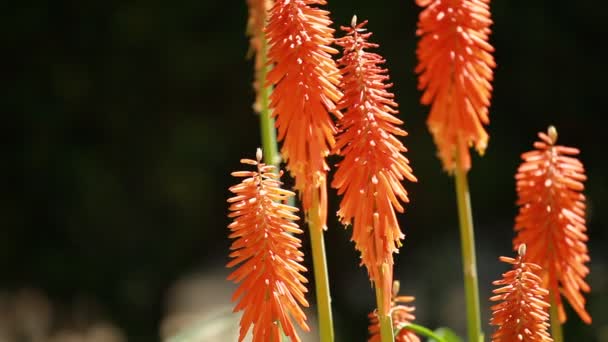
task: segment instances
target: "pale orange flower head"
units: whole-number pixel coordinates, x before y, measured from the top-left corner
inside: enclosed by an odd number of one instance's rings
[[[587,246],[585,211],[585,196],[580,192],[584,190],[583,182],[586,178],[583,165],[576,157],[579,153],[579,149],[556,145],[557,132],[552,125],[546,133],[538,133],[540,140],[534,143],[535,150],[522,154],[523,161],[515,177],[518,197],[519,212],[515,224],[517,235],[514,240],[514,246],[524,243],[528,246],[528,260],[543,267],[543,286],[548,288],[556,298],[561,323],[566,320],[561,297],[565,298],[585,323],[590,324],[592,319],[585,309],[585,299],[582,293],[590,291],[590,287],[584,280],[590,270],[585,264],[590,261]]]
[[[355,17],[351,27],[341,27],[347,34],[335,42],[343,48],[343,55],[338,62],[341,68],[342,78],[340,86],[345,96],[338,102],[338,108],[345,114],[338,122],[339,132],[336,139],[336,152],[344,158],[338,165],[332,184],[343,197],[338,212],[341,222],[345,224],[352,224],[353,232],[351,240],[355,242],[355,248],[361,252],[361,258],[376,286],[382,286],[386,294],[391,293],[393,262],[393,253],[397,252],[404,236],[400,229],[395,211],[403,212],[404,208],[401,203],[409,201],[407,192],[401,182],[404,178],[412,181],[416,181],[408,161],[402,153],[407,149],[395,136],[405,136],[406,132],[398,127],[403,122],[395,117],[397,104],[393,100],[393,94],[389,92],[387,70],[379,66],[385,62],[380,55],[367,51],[378,46],[367,41],[371,34],[365,30],[366,21],[356,25]],[[384,307],[388,309],[390,302],[390,297],[386,295]]]
[[[315,214],[320,218],[321,224],[325,227],[327,202],[326,185],[326,176],[328,168],[325,159],[334,143],[335,127],[329,112],[333,112],[337,116],[341,115],[335,108],[335,104],[342,95],[337,88],[339,73],[331,55],[338,52],[332,48],[334,30],[329,27],[331,23],[327,12],[314,6],[325,4],[324,0],[277,0],[271,10],[266,35],[269,46],[268,60],[274,66],[267,76],[267,83],[275,85],[270,104],[278,130],[278,139],[283,141],[281,151],[287,163],[287,168],[295,179],[295,187],[300,193],[304,210],[307,214],[313,206],[313,201],[319,201],[320,212]]]
[[[546,342],[553,341],[547,330],[549,326],[549,318],[548,309],[550,305],[545,300],[549,292],[541,284],[542,280],[537,274],[542,270],[539,265],[524,261],[526,250],[526,245],[520,245],[518,249],[519,256],[515,259],[507,257],[499,257],[501,261],[512,265],[512,269],[502,275],[502,279],[492,283],[501,287],[493,290],[494,296],[489,299],[499,303],[491,307],[492,312],[491,325],[497,326],[497,330],[492,336],[492,342],[508,342],[517,341]]]
[[[267,14],[272,5],[273,1],[271,0],[247,0],[248,10],[247,33],[250,39],[250,46],[249,55],[256,55],[256,64],[255,62],[256,69],[263,66],[261,53],[263,44],[262,38],[264,38],[264,30],[266,23]]]
[[[258,170],[233,172],[232,176],[244,178],[239,184],[229,188],[235,196],[229,199],[232,223],[228,226],[231,232],[229,238],[234,239],[231,248],[229,267],[240,265],[227,279],[239,284],[231,300],[238,302],[233,311],[243,311],[240,323],[240,342],[253,324],[253,342],[281,341],[281,330],[293,341],[300,341],[292,323],[293,319],[305,331],[309,330],[301,306],[309,306],[303,294],[308,291],[304,285],[308,281],[301,273],[307,270],[301,265],[303,254],[300,250],[301,241],[293,235],[303,233],[293,221],[299,219],[295,214],[298,209],[281,203],[295,193],[281,189],[280,175],[274,173],[274,167],[260,162],[262,157],[258,149],[257,160],[241,159],[242,164],[253,165]]]
[[[267,13],[272,5],[272,0],[247,0],[248,10],[247,35],[249,36],[250,42],[249,56],[254,56],[254,67],[256,76],[253,85],[256,95],[256,99],[254,105],[254,111],[259,112],[261,108],[260,89],[264,80],[259,80],[260,70],[264,67],[265,61],[264,36],[264,28],[266,23]]]
[[[425,8],[419,15],[417,35],[421,37],[416,52],[419,62],[415,72],[419,74],[418,88],[424,92],[420,103],[432,106],[427,122],[435,141],[444,169],[451,173],[456,167],[456,156],[460,158],[459,163],[464,170],[469,170],[471,166],[469,147],[474,145],[480,154],[484,154],[488,141],[488,135],[482,125],[489,123],[488,112],[492,89],[493,69],[495,65],[492,53],[494,49],[488,42],[492,22],[489,7],[490,0],[415,0],[418,5]]]
[[[393,291],[391,301],[390,315],[392,319],[392,323],[395,330],[399,330],[399,333],[395,335],[394,342],[420,342],[420,338],[413,332],[407,329],[401,329],[406,325],[412,323],[415,319],[414,313],[415,306],[405,305],[412,302],[416,299],[411,296],[399,296],[399,282],[395,281],[393,285]],[[368,342],[381,342],[380,325],[377,312],[375,311],[369,314],[368,317],[370,321],[368,328],[369,335]]]

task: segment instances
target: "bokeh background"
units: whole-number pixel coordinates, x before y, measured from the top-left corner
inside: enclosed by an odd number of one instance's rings
[[[245,58],[249,43],[244,34],[247,12],[245,1],[25,1],[3,3],[0,26],[3,62],[0,123],[0,334],[15,336],[35,325],[42,335],[56,335],[67,329],[83,336],[101,323],[121,340],[154,342],[172,321],[169,315],[180,305],[203,316],[230,308],[227,274],[227,188],[236,182],[228,174],[241,167],[238,159],[253,156],[260,141],[257,116],[252,112],[252,61]],[[606,244],[608,169],[605,116],[606,56],[601,45],[608,33],[606,18],[608,3],[595,1],[538,1],[493,1],[492,7],[495,23],[491,40],[496,49],[495,91],[491,110],[490,145],[484,158],[474,157],[470,180],[476,228],[481,295],[486,334],[491,282],[507,269],[496,260],[501,255],[511,255],[512,225],[516,209],[513,177],[523,152],[530,149],[537,133],[553,123],[558,129],[561,143],[578,147],[587,170],[588,221],[592,293],[587,297],[594,324],[585,327],[571,311],[564,331],[568,340],[608,342],[608,260]],[[415,76],[415,26],[419,10],[412,0],[387,1],[331,0],[326,8],[331,11],[335,26],[348,24],[352,15],[368,20],[380,53],[386,57],[402,118],[410,135],[404,139],[419,184],[406,184],[413,200],[400,220],[407,236],[397,260],[396,276],[402,281],[402,293],[416,296],[418,322],[432,327],[447,325],[464,335],[464,305],[453,181],[443,173],[425,123],[428,109],[420,105]],[[373,292],[349,240],[351,234],[332,219],[326,237],[338,341],[363,341],[366,335],[366,315],[374,306]],[[334,196],[329,209],[334,212],[337,202]]]

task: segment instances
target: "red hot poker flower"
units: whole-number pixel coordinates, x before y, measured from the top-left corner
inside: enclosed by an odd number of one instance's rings
[[[298,209],[281,203],[295,193],[281,189],[280,176],[273,172],[274,167],[260,162],[263,155],[258,148],[257,161],[242,158],[241,163],[258,167],[256,171],[247,171],[233,172],[232,176],[245,178],[241,183],[229,189],[235,196],[229,199],[232,223],[228,226],[232,232],[229,237],[233,240],[230,256],[232,260],[226,267],[240,266],[227,279],[240,284],[233,295],[233,301],[239,300],[233,311],[244,311],[241,319],[239,341],[243,340],[251,325],[253,325],[253,342],[281,341],[280,329],[293,341],[300,341],[291,321],[292,317],[307,332],[306,316],[299,305],[309,306],[303,294],[307,291],[304,285],[308,280],[300,274],[307,270],[301,265],[303,253],[299,250],[301,246],[300,240],[291,234],[303,233],[293,221],[299,218],[294,214]]]
[[[520,245],[518,258],[499,257],[501,261],[513,265],[513,269],[503,274],[503,278],[492,283],[501,287],[492,291],[496,295],[490,298],[491,301],[501,301],[490,308],[493,312],[490,324],[498,327],[497,331],[492,335],[492,342],[532,341],[547,342],[554,340],[547,333],[549,316],[547,310],[550,305],[543,299],[548,295],[548,291],[541,285],[541,279],[537,274],[542,268],[536,264],[523,261],[526,251],[526,245]]]
[[[256,98],[254,108],[258,113],[260,110],[260,88],[261,84],[258,76],[264,64],[266,57],[264,55],[263,45],[264,29],[266,22],[267,13],[272,4],[272,0],[247,0],[249,12],[247,27],[247,34],[250,38],[250,49],[247,55],[255,55],[255,60],[254,65],[256,76],[253,86],[256,93]]]
[[[583,182],[586,178],[583,164],[575,157],[580,151],[575,148],[555,145],[558,133],[552,125],[547,134],[541,133],[537,134],[541,140],[534,143],[535,150],[522,154],[523,163],[519,167],[516,177],[519,211],[515,225],[517,235],[513,242],[515,246],[524,243],[528,246],[529,261],[540,265],[543,269],[543,286],[547,287],[556,297],[559,313],[560,321],[564,322],[566,318],[561,299],[562,294],[585,323],[590,324],[592,319],[585,309],[585,299],[581,292],[589,292],[590,288],[583,278],[590,272],[585,263],[590,261],[586,244],[585,197],[581,192],[584,188]]]
[[[416,71],[419,75],[418,89],[425,90],[420,102],[432,105],[427,123],[437,145],[444,168],[448,171],[453,171],[455,167],[455,156],[459,154],[460,164],[466,170],[470,170],[471,164],[468,147],[474,145],[482,155],[487,145],[488,136],[482,125],[489,123],[488,112],[492,89],[491,82],[493,78],[494,59],[491,53],[495,50],[488,42],[491,23],[489,5],[490,0],[416,0],[417,5],[425,7],[419,17],[417,35],[421,36],[416,53],[419,61]]]
[[[351,27],[341,27],[347,34],[335,42],[343,48],[343,55],[338,62],[341,67],[342,81],[340,85],[345,95],[337,105],[344,115],[338,122],[339,133],[336,139],[336,149],[338,154],[344,158],[338,165],[332,184],[343,196],[338,213],[342,223],[353,224],[353,234],[351,240],[355,242],[356,249],[360,251],[362,260],[376,286],[382,286],[386,294],[391,294],[393,259],[393,253],[397,252],[404,236],[400,229],[396,216],[395,210],[403,213],[404,209],[400,202],[409,202],[407,192],[401,183],[404,178],[416,182],[408,161],[402,154],[407,149],[394,135],[405,136],[406,132],[398,127],[402,122],[393,115],[398,113],[396,109],[397,105],[392,99],[393,95],[387,90],[392,84],[384,84],[388,79],[387,70],[379,67],[385,60],[379,55],[365,50],[378,46],[367,41],[372,33],[364,33],[367,20],[357,25],[355,16]],[[384,308],[390,308],[390,297],[386,295]]]
[[[392,319],[393,326],[396,330],[400,329],[399,332],[395,337],[395,342],[420,342],[420,338],[412,331],[405,329],[401,329],[405,325],[411,323],[416,319],[413,313],[416,307],[405,305],[412,302],[416,299],[411,296],[398,296],[399,288],[399,282],[395,281],[393,285],[393,290],[391,302],[391,307],[390,311]],[[368,329],[370,336],[367,342],[380,342],[381,340],[379,320],[376,312],[373,312],[368,315],[370,322]]]
[[[329,28],[331,22],[328,17],[328,12],[312,6],[327,3],[323,0],[277,0],[271,10],[266,35],[269,45],[269,63],[275,64],[267,76],[267,82],[276,86],[270,98],[278,130],[278,139],[283,141],[281,152],[287,163],[287,167],[295,180],[295,187],[300,193],[304,210],[308,213],[315,199],[319,201],[321,223],[325,228],[327,203],[326,186],[326,175],[328,168],[325,159],[334,143],[335,126],[327,111],[340,115],[335,109],[335,104],[342,95],[337,88],[339,81],[339,73],[331,55],[338,52],[329,46],[333,41],[333,29]]]

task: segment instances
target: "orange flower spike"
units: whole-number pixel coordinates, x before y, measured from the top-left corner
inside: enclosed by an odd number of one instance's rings
[[[455,167],[455,158],[458,154],[464,170],[470,170],[471,162],[468,147],[472,145],[483,155],[488,142],[488,135],[482,126],[489,123],[488,112],[492,89],[493,69],[496,65],[491,53],[495,50],[488,42],[492,22],[489,7],[490,0],[415,0],[418,5],[426,8],[420,13],[417,34],[421,38],[416,52],[419,62],[415,72],[419,74],[418,88],[424,92],[420,103],[432,106],[427,122],[436,144],[445,170],[453,171]]]
[[[403,213],[404,209],[400,202],[409,202],[407,192],[401,183],[404,178],[416,182],[408,161],[402,154],[407,149],[394,135],[405,136],[406,132],[396,126],[403,122],[395,117],[397,104],[392,100],[393,94],[386,90],[392,86],[385,83],[388,79],[387,70],[380,67],[384,60],[380,55],[365,50],[378,46],[367,41],[372,33],[365,33],[367,20],[357,25],[355,16],[351,27],[340,27],[347,33],[344,37],[337,39],[336,44],[343,47],[343,55],[338,62],[341,68],[342,80],[340,85],[345,95],[338,104],[338,109],[345,113],[338,123],[339,132],[336,139],[336,149],[338,154],[344,158],[338,165],[332,184],[343,197],[337,214],[343,224],[353,224],[353,234],[351,240],[355,242],[355,248],[361,252],[362,264],[366,265],[371,278],[377,286],[382,286],[386,294],[391,293],[393,258],[392,254],[398,251],[404,236],[400,229],[396,216],[395,210]],[[385,302],[386,311],[390,306],[390,298],[386,295]]]
[[[513,265],[513,269],[503,274],[503,278],[492,283],[503,287],[493,290],[494,296],[489,299],[498,303],[490,308],[493,312],[490,324],[498,327],[497,331],[492,335],[492,342],[533,341],[553,341],[547,330],[549,326],[549,315],[547,311],[550,305],[543,300],[550,293],[541,285],[542,279],[536,274],[543,269],[535,263],[524,262],[527,246],[523,244],[518,247],[518,258],[500,257],[501,261]]]
[[[517,235],[513,243],[517,245],[524,243],[528,246],[529,260],[540,265],[543,269],[543,285],[556,295],[560,321],[565,323],[566,317],[562,304],[561,295],[565,298],[585,323],[590,324],[592,320],[584,307],[586,301],[581,292],[590,292],[590,286],[582,279],[590,272],[585,263],[590,261],[586,244],[585,197],[581,192],[584,188],[583,182],[586,178],[583,165],[575,156],[579,154],[579,149],[556,145],[557,132],[552,125],[546,133],[538,133],[540,140],[534,143],[535,150],[522,154],[523,161],[515,177],[518,197],[517,203],[520,207],[515,226]]]
[[[335,110],[335,103],[343,96],[337,88],[339,81],[339,72],[330,54],[338,53],[332,47],[334,30],[330,28],[329,12],[312,6],[325,4],[325,0],[277,0],[271,10],[266,35],[269,45],[268,62],[275,64],[267,76],[267,82],[276,86],[270,98],[278,130],[278,139],[283,141],[281,152],[287,163],[287,167],[295,180],[295,187],[300,193],[304,210],[308,213],[315,197],[319,202],[321,225],[325,228],[327,207],[326,178],[328,168],[325,159],[334,143],[335,126],[328,112],[332,112],[339,117],[340,113]]]
[[[248,10],[247,34],[250,39],[250,49],[248,53],[249,56],[255,56],[254,66],[256,73],[259,73],[261,69],[264,65],[263,46],[264,29],[266,22],[267,13],[272,5],[272,0],[247,0]],[[256,93],[256,100],[253,108],[258,112],[260,111],[260,104],[261,100],[259,99],[260,93],[259,89],[260,85],[257,76],[253,86]]]
[[[299,219],[295,214],[299,209],[281,203],[295,193],[281,189],[280,175],[274,174],[274,166],[262,164],[262,151],[258,148],[257,161],[242,158],[241,163],[256,166],[257,171],[247,171],[233,172],[232,176],[244,178],[241,183],[229,189],[235,196],[229,199],[232,222],[228,227],[231,231],[230,238],[235,239],[232,244],[230,256],[232,259],[226,267],[240,266],[229,275],[228,279],[240,284],[233,295],[232,301],[239,301],[233,311],[244,311],[241,319],[239,341],[243,340],[251,325],[253,325],[253,342],[281,341],[281,330],[293,341],[300,341],[291,321],[293,318],[303,330],[309,331],[306,321],[306,317],[300,306],[309,306],[303,294],[308,291],[303,284],[308,281],[301,273],[307,270],[301,265],[303,253],[299,250],[301,246],[300,240],[291,234],[303,233],[293,221]]]
[[[395,337],[395,342],[420,342],[420,338],[412,331],[405,329],[401,329],[405,325],[414,321],[415,317],[413,313],[415,311],[415,307],[406,305],[405,304],[413,302],[415,298],[411,296],[398,296],[399,288],[399,282],[395,281],[393,285],[393,290],[391,302],[391,315],[394,329],[396,330],[400,329],[399,332]],[[368,329],[370,335],[368,342],[381,342],[380,327],[377,313],[374,311],[368,315],[370,322]]]

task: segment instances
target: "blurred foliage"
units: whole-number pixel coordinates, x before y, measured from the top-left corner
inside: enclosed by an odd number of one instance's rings
[[[252,64],[245,59],[248,41],[245,36],[246,2],[198,1],[25,1],[4,3],[1,30],[4,62],[3,75],[0,184],[0,288],[15,289],[27,286],[42,288],[55,301],[69,302],[77,293],[95,297],[113,320],[129,335],[129,341],[157,340],[168,287],[181,275],[223,264],[227,261],[226,212],[227,187],[235,182],[229,175],[242,157],[252,157],[260,143],[256,117],[252,112]],[[606,244],[607,211],[600,208],[608,201],[608,162],[602,140],[607,57],[599,48],[608,31],[604,17],[608,4],[600,1],[493,1],[495,25],[492,38],[498,63],[489,131],[491,138],[486,157],[476,158],[470,175],[477,239],[482,301],[487,318],[490,282],[502,272],[496,257],[510,254],[515,195],[513,178],[521,152],[530,149],[536,133],[553,123],[559,130],[561,143],[579,147],[588,173],[589,226],[591,262],[589,309],[595,320],[591,327],[583,326],[572,313],[565,328],[566,336],[593,342],[608,325],[608,276]],[[405,127],[411,133],[405,140],[419,184],[408,184],[412,201],[401,221],[407,236],[396,267],[405,294],[417,296],[417,317],[426,326],[449,325],[464,333],[456,212],[451,181],[442,171],[424,121],[429,110],[419,105],[415,74],[415,24],[419,9],[410,1],[329,0],[328,7],[337,26],[347,24],[354,13],[370,22],[369,27],[387,60]],[[373,305],[373,292],[349,240],[351,234],[334,223],[326,234],[338,332],[342,341],[364,340],[367,313]]]

